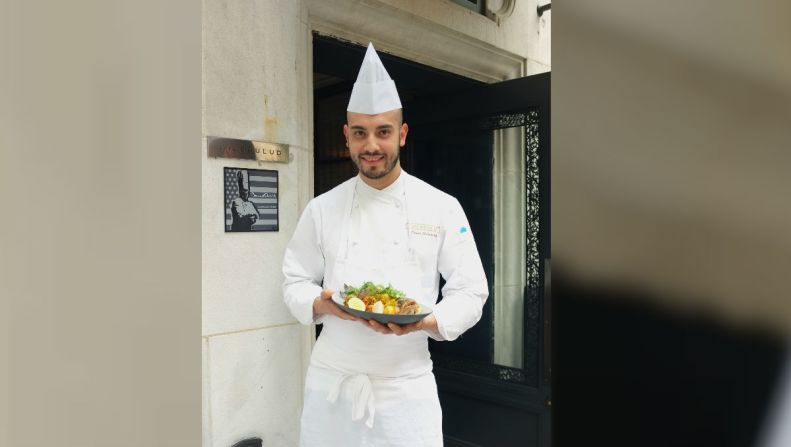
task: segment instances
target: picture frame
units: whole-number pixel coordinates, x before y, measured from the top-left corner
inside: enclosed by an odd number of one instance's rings
[[[224,228],[226,233],[235,232],[279,231],[279,173],[275,170],[253,169],[233,167],[224,167]]]

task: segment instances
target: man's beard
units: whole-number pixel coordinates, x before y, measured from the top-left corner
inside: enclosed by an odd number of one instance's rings
[[[364,155],[378,155],[381,153],[362,153],[357,155],[353,160],[361,174],[362,175],[370,179],[374,180],[382,178],[389,174],[395,167],[399,160],[400,154],[399,150],[392,159],[388,160],[386,155],[382,154],[385,158],[385,167],[381,170],[375,170],[370,167],[367,171],[363,169],[360,157]]]

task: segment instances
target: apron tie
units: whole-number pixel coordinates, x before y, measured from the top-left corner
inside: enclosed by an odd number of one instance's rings
[[[373,428],[374,416],[375,412],[374,399],[370,378],[364,373],[351,375],[345,374],[338,377],[330,390],[327,399],[330,403],[335,403],[340,393],[343,383],[346,381],[351,388],[352,393],[352,421],[361,420],[365,412],[365,406],[367,406],[369,416],[365,423],[369,428]]]

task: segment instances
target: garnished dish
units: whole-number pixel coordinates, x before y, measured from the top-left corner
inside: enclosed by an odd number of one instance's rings
[[[348,312],[359,317],[369,320],[375,320],[381,323],[409,324],[419,321],[431,313],[431,309],[420,304],[414,299],[406,297],[405,293],[389,285],[384,286],[367,281],[358,287],[344,285],[344,290],[338,295],[333,296],[333,300]]]
[[[368,281],[358,288],[345,285],[344,294],[344,305],[356,310],[384,314],[412,315],[421,313],[421,306],[414,299],[406,298],[404,293],[399,290],[393,288],[389,285],[386,287]]]

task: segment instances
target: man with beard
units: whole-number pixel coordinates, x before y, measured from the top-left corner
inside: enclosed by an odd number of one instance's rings
[[[311,201],[303,213],[285,253],[283,264],[285,301],[293,315],[303,324],[324,324],[323,330],[313,349],[306,379],[300,441],[302,447],[371,446],[442,446],[441,412],[427,339],[452,341],[479,321],[489,288],[465,214],[457,200],[403,171],[399,161],[399,149],[404,146],[410,128],[402,120],[402,106],[395,86],[370,43],[347,108],[347,122],[343,129],[351,157],[360,174]],[[334,290],[341,290],[345,284],[358,286],[367,281],[391,285],[423,305],[434,308],[432,313],[416,323],[401,326],[357,319],[330,300]],[[442,303],[437,304],[440,274],[445,280]]]

